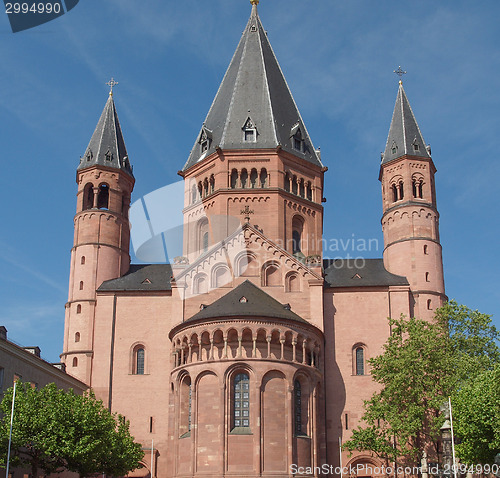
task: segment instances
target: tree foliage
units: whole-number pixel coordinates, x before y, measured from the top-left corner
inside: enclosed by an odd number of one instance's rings
[[[464,385],[455,395],[452,400],[454,429],[456,436],[460,439],[456,447],[456,452],[463,462],[469,464],[493,464],[496,453],[500,453],[500,363],[494,369],[485,371]]]
[[[449,396],[457,396],[456,403],[461,408],[455,420],[459,425],[463,446],[457,447],[459,457],[472,456],[473,438],[465,439],[470,430],[466,421],[477,421],[478,431],[480,423],[499,423],[492,418],[499,410],[470,399],[472,394],[492,383],[490,373],[500,361],[499,332],[492,324],[489,316],[451,301],[437,311],[435,320],[431,322],[412,318],[389,319],[391,333],[380,355],[370,360],[373,379],[381,385],[381,389],[365,402],[364,424],[353,431],[351,439],[343,445],[348,450],[370,450],[379,456],[393,461],[399,458],[410,463],[417,463],[426,445],[431,445],[437,454],[437,444],[443,419],[440,409]],[[487,372],[484,380],[475,385],[473,380],[483,372]],[[473,410],[477,406],[481,413]],[[500,387],[498,380],[495,388]]]
[[[102,472],[112,476],[121,476],[138,467],[143,455],[140,444],[135,443],[129,431],[129,423],[124,421],[121,416],[112,413],[90,392],[79,396],[71,390],[66,392],[51,384],[39,390],[32,388],[29,384],[17,383],[11,451],[11,465],[30,467],[35,478],[39,469],[47,474],[65,469],[87,476]],[[11,387],[5,394],[0,407],[3,417],[0,423],[0,442],[2,446],[1,462],[6,463],[13,389]]]

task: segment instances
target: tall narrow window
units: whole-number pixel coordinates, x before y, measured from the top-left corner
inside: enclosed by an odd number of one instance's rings
[[[396,202],[398,199],[398,190],[396,185],[394,184],[393,183],[391,190],[392,188],[393,198],[393,202]]]
[[[103,184],[99,186],[99,189],[97,207],[100,209],[108,209],[109,207],[109,187],[107,184]]]
[[[295,435],[303,435],[302,424],[302,393],[300,381],[296,380],[294,382],[294,417]]]
[[[245,188],[248,187],[248,183],[247,185],[248,179],[248,173],[246,169],[243,169],[241,172],[240,178],[241,184],[241,188]]]
[[[237,188],[238,178],[238,171],[235,169],[233,169],[231,173],[230,183],[230,187],[233,189]]]
[[[286,173],[285,176],[284,184],[284,188],[286,192],[290,192],[290,183],[291,179],[289,173]]]
[[[90,183],[85,186],[84,190],[83,201],[83,210],[91,209],[93,208],[94,200],[94,194],[93,185],[94,184]]]
[[[135,373],[138,375],[142,375],[144,374],[145,366],[144,368],[145,360],[145,352],[144,348],[139,348],[136,350],[135,363],[136,367]]]
[[[362,347],[358,347],[355,352],[356,368],[356,375],[364,375],[364,350]]]
[[[76,332],[75,335],[75,341],[76,343],[80,342],[80,340],[81,336],[79,332]]]
[[[78,365],[78,360],[75,356],[73,359],[72,365],[73,367],[77,367]]]
[[[260,186],[261,188],[265,188],[268,187],[268,177],[267,170],[264,168],[262,168],[260,174]]]
[[[251,170],[250,181],[250,187],[253,188],[259,187],[259,185],[257,183],[258,176],[256,168]]]
[[[249,380],[248,374],[244,373],[238,373],[234,379],[233,392],[233,428],[242,427],[250,427],[250,411]]]
[[[208,232],[205,232],[203,235],[203,252],[207,252],[208,250],[209,241],[209,237]]]
[[[0,394],[3,390],[4,374],[4,368],[0,367]]]

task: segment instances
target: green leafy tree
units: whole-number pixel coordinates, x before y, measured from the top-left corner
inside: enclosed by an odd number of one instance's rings
[[[500,366],[498,363],[494,369],[485,371],[470,381],[457,392],[452,400],[454,431],[456,436],[460,439],[456,447],[456,452],[462,462],[469,464],[493,464],[495,455],[500,452]]]
[[[475,391],[486,386],[484,381],[473,383],[480,373],[492,371],[500,363],[499,332],[491,323],[491,317],[451,301],[436,311],[435,320],[431,323],[416,319],[389,319],[391,333],[381,355],[370,360],[373,379],[381,385],[381,390],[365,402],[364,425],[353,431],[352,438],[343,445],[348,450],[369,450],[381,457],[394,461],[399,458],[416,464],[425,446],[431,444],[437,452],[437,444],[443,419],[440,409],[449,396],[457,394],[456,403],[461,408],[455,421],[460,421],[460,435],[465,445],[457,447],[459,456],[465,460],[466,449],[472,450],[473,446],[466,447],[465,443],[473,443],[474,433],[468,427],[464,417],[473,423],[472,416],[479,423],[498,423],[498,409],[466,399]],[[484,380],[490,380],[492,376],[487,373]],[[497,390],[500,386],[498,380],[495,385]],[[482,412],[475,411],[476,404]],[[476,462],[482,462],[476,457]]]
[[[64,470],[76,472],[83,476],[105,473],[112,476],[122,476],[139,467],[143,454],[140,444],[135,443],[129,431],[129,423],[124,421],[119,415],[113,414],[90,392],[79,396],[72,390],[64,391],[51,384],[39,390],[34,389],[28,384],[18,383],[16,392],[13,433],[11,451],[13,466],[24,466],[32,468],[32,476],[36,477],[39,469],[46,474]],[[3,416],[0,426],[0,440],[3,450],[7,450],[11,411],[12,389],[8,389],[0,406]],[[7,451],[0,456],[5,465]]]
[[[49,386],[39,390],[34,389],[31,384],[18,382],[16,388],[14,423],[12,434],[11,457],[10,465],[30,468],[32,476],[36,477],[39,468],[47,474],[64,470],[64,461],[57,452],[58,435],[53,433],[54,423],[54,407],[50,405],[58,401],[58,392],[55,387]],[[0,440],[1,446],[0,463],[6,465],[10,426],[11,409],[13,392],[13,387],[5,392],[4,397],[0,405],[0,411],[3,418],[0,422]]]
[[[379,456],[395,461],[399,458],[410,464],[417,463],[424,443],[431,443],[436,447],[442,420],[438,412],[442,404],[453,389],[453,367],[448,358],[449,343],[442,326],[413,318],[407,319],[403,316],[398,319],[389,319],[391,333],[381,355],[370,360],[372,377],[375,381],[382,385],[381,390],[365,403],[364,426],[353,431],[352,438],[343,445],[347,450],[371,450]]]

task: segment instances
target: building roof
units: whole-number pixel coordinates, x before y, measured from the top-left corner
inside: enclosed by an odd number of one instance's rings
[[[199,320],[226,317],[246,317],[250,316],[275,318],[280,319],[291,320],[303,323],[309,323],[291,310],[289,304],[283,304],[272,297],[248,280],[247,280],[210,305],[205,305],[199,312],[185,322]]]
[[[400,82],[386,146],[382,159],[382,164],[386,163],[405,155],[410,155],[425,158],[430,158],[430,148],[428,149],[418,125],[405,92],[401,81]]]
[[[273,149],[279,146],[284,150],[315,165],[322,167],[321,161],[310,139],[300,114],[279,65],[257,12],[257,5],[253,4],[250,18],[230,64],[183,170],[186,170],[212,153],[218,148],[229,150],[236,149]],[[255,129],[254,141],[245,141],[245,129]],[[301,141],[301,152],[294,147],[294,136]],[[207,142],[208,149],[203,153],[201,142]]]
[[[77,169],[80,170],[96,165],[105,166],[122,170],[133,176],[132,169],[129,159],[115,106],[112,94],[110,94],[100,118],[83,157],[80,159],[80,163]]]
[[[152,264],[148,265],[140,264],[132,264],[128,272],[123,276],[119,278],[106,281],[101,284],[97,291],[167,291],[171,290],[172,268],[170,264]]]
[[[386,270],[383,263],[383,259],[325,259],[323,263],[325,274],[325,288],[334,287],[353,287],[400,286],[408,286],[409,283],[406,277],[396,275],[391,273]]]

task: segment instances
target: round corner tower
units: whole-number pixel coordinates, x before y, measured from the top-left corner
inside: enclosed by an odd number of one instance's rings
[[[64,347],[61,357],[66,366],[68,372],[89,385],[91,380],[96,291],[104,281],[120,277],[126,273],[130,266],[129,244],[130,240],[130,228],[128,216],[131,195],[134,185],[134,179],[113,99],[111,93],[89,144],[77,170],[77,207],[74,219],[74,242],[71,252],[71,259],[68,301],[66,305]]]
[[[431,156],[431,149],[425,143],[400,80],[393,116],[385,151],[382,156],[379,178],[382,184],[383,211],[382,222],[384,237],[384,264],[389,272],[407,277],[412,293],[411,316],[430,320],[434,317],[435,309],[441,306],[446,299],[444,285],[442,254],[439,233],[439,214],[437,208],[434,177],[436,169]]]

